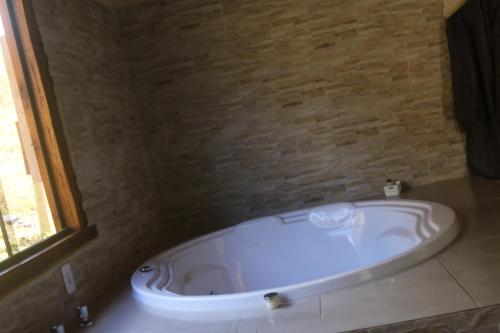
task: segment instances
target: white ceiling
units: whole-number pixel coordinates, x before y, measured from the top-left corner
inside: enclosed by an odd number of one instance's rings
[[[112,8],[120,8],[134,5],[143,2],[148,1],[146,0],[95,0],[106,6]]]

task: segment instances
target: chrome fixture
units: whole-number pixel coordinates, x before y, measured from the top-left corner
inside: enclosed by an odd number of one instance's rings
[[[88,307],[85,305],[81,306],[77,306],[76,308],[76,311],[77,315],[80,320],[80,327],[85,328],[83,327],[88,327],[93,325],[93,322],[90,320],[89,315]]]
[[[145,273],[150,272],[154,270],[154,268],[148,265],[144,265],[140,267],[139,266],[139,271],[143,273]]]
[[[64,333],[66,332],[65,329],[64,325],[60,324],[61,325],[56,325],[51,327],[51,333]]]

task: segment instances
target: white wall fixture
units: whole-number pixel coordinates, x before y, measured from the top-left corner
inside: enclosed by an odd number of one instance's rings
[[[70,263],[65,263],[61,268],[62,275],[66,290],[68,294],[73,294],[76,290],[76,285],[72,271]]]
[[[384,192],[386,197],[393,197],[398,196],[401,194],[402,190],[402,182],[398,180],[394,180],[388,179],[384,188]]]
[[[226,311],[265,306],[265,294],[276,293],[289,301],[327,292],[395,273],[408,268],[434,255],[452,241],[459,232],[454,210],[439,203],[408,200],[380,200],[348,203],[338,203],[251,220],[183,244],[153,258],[142,265],[151,269],[135,271],[131,281],[135,298],[142,303],[164,309],[176,311]]]

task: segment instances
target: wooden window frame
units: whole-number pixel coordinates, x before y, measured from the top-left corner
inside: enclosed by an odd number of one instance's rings
[[[47,59],[43,50],[43,46],[36,22],[31,0],[0,0],[0,15],[2,16],[7,44],[12,62],[13,70],[18,81],[18,87],[40,171],[55,224],[61,231],[50,237],[0,263],[0,297],[10,292],[53,265],[97,235],[96,226],[89,226],[82,205],[81,195],[76,185],[76,181],[63,133]]]

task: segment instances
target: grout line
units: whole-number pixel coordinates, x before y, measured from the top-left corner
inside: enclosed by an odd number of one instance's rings
[[[474,242],[484,241],[487,240],[491,240],[495,238],[500,238],[500,233],[489,236],[486,236],[475,239],[465,240],[460,240],[459,238],[459,242],[456,243],[456,245],[463,244],[468,244]]]
[[[470,299],[476,304],[478,308],[479,308],[483,307],[481,305],[463,285],[447,266],[437,257],[436,258],[436,259],[445,270],[459,286]]]
[[[238,324],[236,328],[236,333],[239,333],[240,331],[240,329],[242,321],[241,316],[238,320]]]
[[[320,294],[319,297],[319,303],[320,319],[322,320],[324,319],[324,315],[322,303],[322,298]]]
[[[493,197],[478,201],[474,204],[471,205],[478,206],[484,204],[492,203],[492,202],[496,201],[500,201],[500,197],[496,196],[493,196]]]

